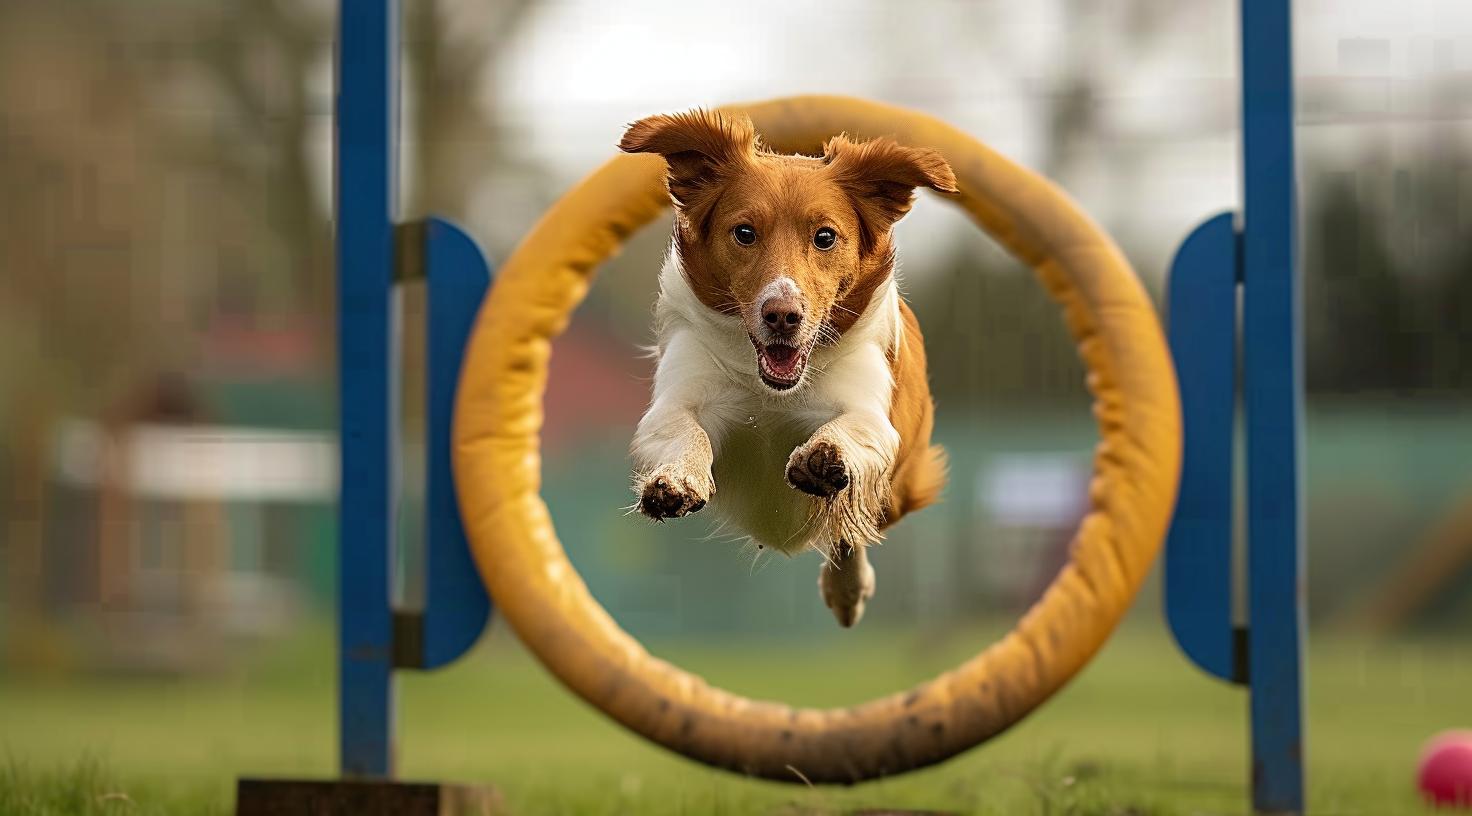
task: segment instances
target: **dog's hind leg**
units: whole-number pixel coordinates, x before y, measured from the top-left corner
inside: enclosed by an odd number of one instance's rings
[[[844,541],[839,541],[831,549],[820,571],[819,582],[820,594],[824,602],[834,614],[841,626],[848,628],[856,624],[862,616],[867,602],[874,594],[876,582],[874,568],[868,563],[865,546],[855,547]]]

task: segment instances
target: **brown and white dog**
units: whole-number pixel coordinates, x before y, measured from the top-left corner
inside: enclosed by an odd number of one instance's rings
[[[619,145],[623,151],[661,154],[668,162],[668,190],[677,212],[672,243],[661,274],[656,316],[657,362],[651,405],[639,423],[632,447],[639,511],[656,520],[681,517],[710,505],[721,521],[762,545],[790,554],[812,547],[826,556],[818,581],[822,598],[845,628],[859,621],[876,582],[864,550],[903,515],[934,502],[945,481],[944,452],[930,443],[933,413],[920,326],[897,290],[891,228],[909,209],[917,186],[955,193],[955,176],[939,153],[880,139],[857,143],[841,135],[827,142],[823,157],[778,154],[762,146],[747,116],[699,110],[646,118],[630,126]]]

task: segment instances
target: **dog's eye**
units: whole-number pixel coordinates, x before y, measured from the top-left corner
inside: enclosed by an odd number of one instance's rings
[[[835,245],[837,237],[836,233],[832,228],[824,227],[817,230],[813,238],[814,246],[820,250],[829,250]]]
[[[746,224],[742,224],[735,227],[732,232],[734,238],[736,242],[744,246],[751,246],[757,241],[757,234],[755,230],[751,225]]]

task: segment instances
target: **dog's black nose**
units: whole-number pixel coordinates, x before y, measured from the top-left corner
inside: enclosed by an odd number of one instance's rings
[[[780,296],[769,299],[762,304],[763,321],[770,330],[779,334],[791,334],[796,332],[801,326],[803,318],[803,308],[801,303],[796,297]]]

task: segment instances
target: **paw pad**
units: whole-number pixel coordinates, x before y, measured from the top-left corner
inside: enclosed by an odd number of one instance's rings
[[[850,478],[838,447],[826,441],[813,444],[807,452],[799,448],[790,460],[787,476],[789,483],[796,488],[812,495],[824,498],[834,496],[849,485]]]
[[[652,519],[659,520],[678,518],[701,509],[707,504],[704,498],[664,477],[656,477],[645,484],[638,504],[640,512]]]

